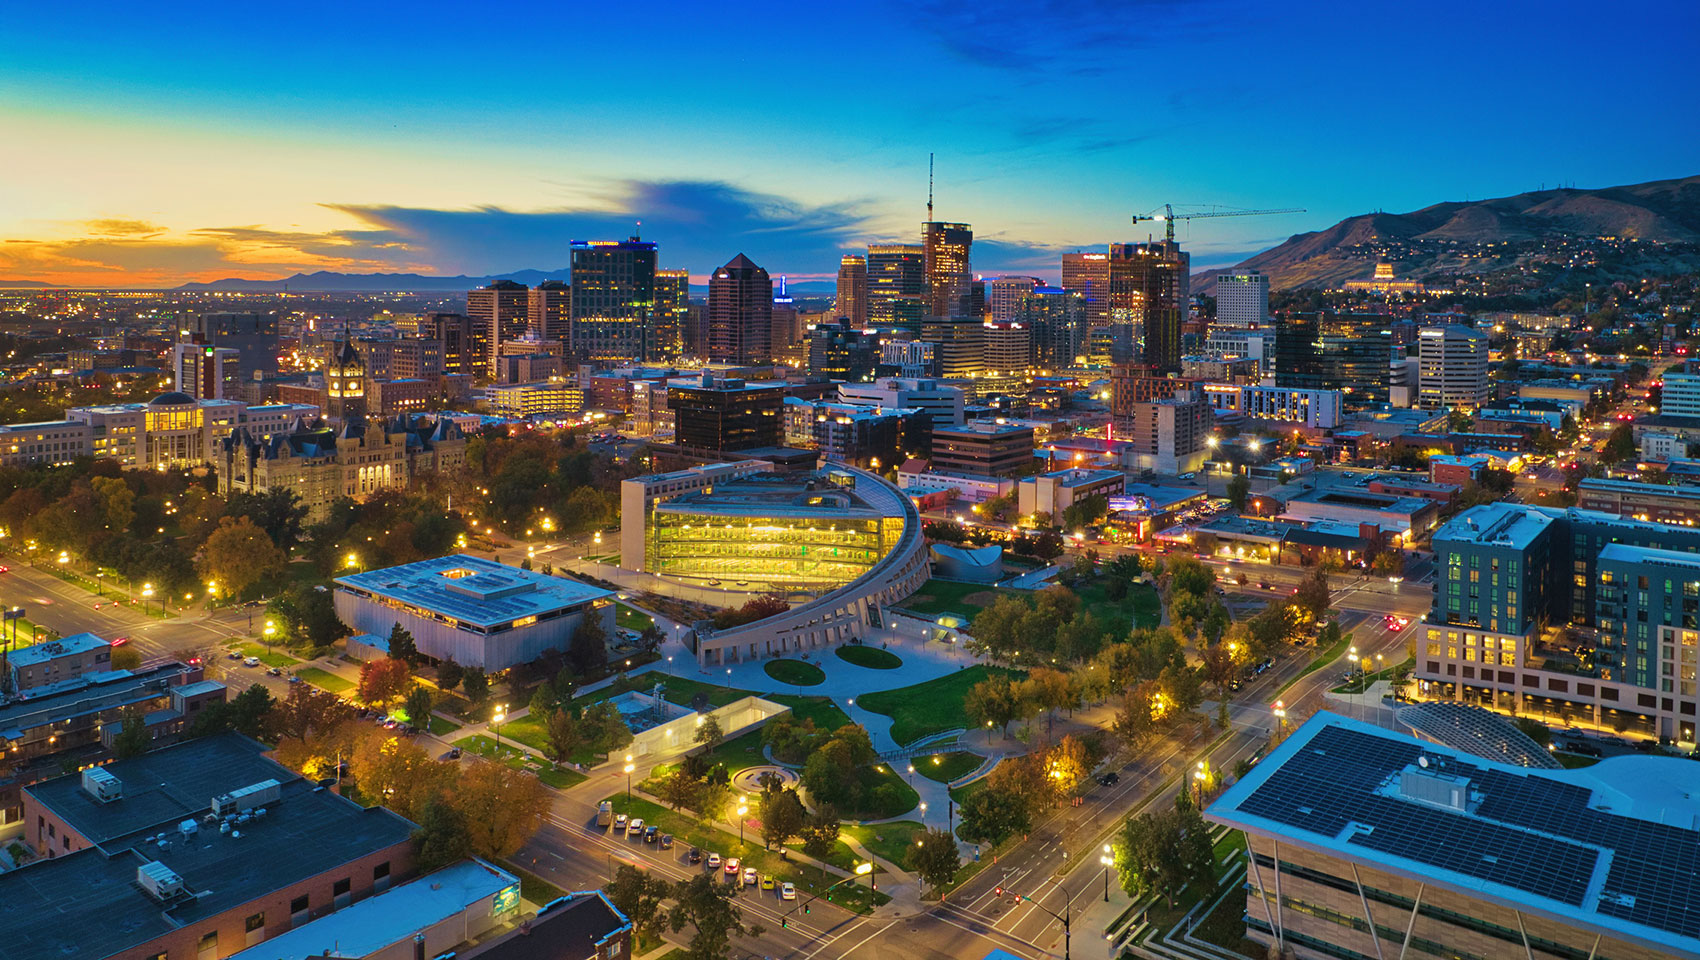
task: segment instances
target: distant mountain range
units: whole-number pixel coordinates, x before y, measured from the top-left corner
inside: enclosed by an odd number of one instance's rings
[[[1443,202],[1406,214],[1371,213],[1348,218],[1327,229],[1297,235],[1226,270],[1214,270],[1195,275],[1193,290],[1207,293],[1216,275],[1237,270],[1259,270],[1270,277],[1272,287],[1335,287],[1349,280],[1369,278],[1378,248],[1387,252],[1401,278],[1422,280],[1427,276],[1482,270],[1479,245],[1553,239],[1614,237],[1673,243],[1700,243],[1700,175],[1685,178],[1595,189],[1559,188],[1479,201]]]
[[[213,281],[184,283],[173,289],[185,291],[279,292],[283,290],[325,292],[444,291],[462,292],[499,281],[508,280],[531,286],[546,280],[563,280],[571,274],[568,268],[551,271],[528,269],[490,276],[432,276],[417,274],[352,274],[324,271],[296,275],[278,280],[260,280],[241,278],[227,278]]]

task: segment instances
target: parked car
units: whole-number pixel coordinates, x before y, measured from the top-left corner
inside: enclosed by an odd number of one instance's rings
[[[763,890],[771,890],[775,888],[775,879],[770,875],[762,875],[760,882],[760,888]]]
[[[673,846],[674,840],[672,834],[661,834],[659,841],[659,845],[661,849],[669,849]]]
[[[736,857],[729,857],[724,862],[724,870],[726,874],[736,876],[739,870],[741,861]]]
[[[758,873],[756,869],[752,867],[744,867],[742,873],[742,885],[746,887],[756,886],[758,882]]]
[[[706,865],[708,870],[712,871],[720,868],[722,857],[717,853],[710,853],[707,857]]]
[[[691,847],[687,854],[687,862],[694,865],[702,862],[703,858],[703,852],[697,847]]]
[[[641,836],[644,829],[644,820],[641,818],[632,818],[629,822],[627,829],[628,835]]]
[[[645,829],[642,840],[646,843],[656,843],[659,839],[660,832],[658,826],[650,825]]]
[[[628,815],[624,813],[616,814],[613,826],[614,832],[626,832],[628,828]]]
[[[245,666],[250,667],[256,667],[260,665],[260,661],[259,658],[253,656],[249,656],[242,661]]]
[[[793,883],[788,882],[782,884],[780,896],[783,901],[794,901],[796,898],[796,892]]]

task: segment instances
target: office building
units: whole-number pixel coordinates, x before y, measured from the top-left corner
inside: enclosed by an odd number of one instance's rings
[[[408,337],[404,338],[362,338],[354,341],[355,348],[360,352],[368,377],[379,380],[415,379],[420,380],[440,380],[446,373],[443,342],[429,337]]]
[[[1178,371],[1181,353],[1181,326],[1184,300],[1178,299],[1183,288],[1180,270],[1173,251],[1156,244],[1111,244],[1109,258],[1109,299],[1107,324],[1111,329],[1110,362],[1115,363],[1137,363],[1156,373]]]
[[[1181,376],[1186,379],[1192,379],[1219,384],[1250,385],[1260,382],[1258,361],[1247,357],[1228,358],[1216,354],[1189,355],[1182,358]]]
[[[1412,956],[1464,958],[1622,958],[1636,960],[1700,957],[1700,908],[1684,891],[1691,871],[1689,852],[1700,844],[1689,766],[1677,758],[1619,757],[1579,770],[1538,769],[1414,738],[1326,712],[1313,716],[1205,809],[1207,819],[1246,833],[1248,860],[1243,883],[1246,935],[1274,953],[1310,960]]]
[[[1195,473],[1202,467],[1208,453],[1207,442],[1214,422],[1210,404],[1197,391],[1181,390],[1166,398],[1134,402],[1128,405],[1126,418],[1118,421],[1117,436],[1133,445],[1122,459],[1127,466],[1173,476]]]
[[[1692,526],[1700,522],[1700,486],[1637,482],[1632,480],[1585,477],[1578,484],[1578,506],[1584,509],[1637,520]]]
[[[541,416],[577,414],[584,409],[585,399],[584,391],[577,383],[560,380],[545,380],[529,382],[493,384],[485,388],[485,398],[493,415],[519,419]]]
[[[1033,291],[1045,285],[1039,277],[1008,275],[997,277],[987,283],[986,308],[985,314],[987,319],[994,322],[1006,322],[1019,320],[1023,302]]]
[[[924,378],[937,376],[936,344],[908,339],[881,340],[880,347],[880,362],[876,369],[876,376],[895,376],[907,378]]]
[[[1276,327],[1268,324],[1255,328],[1232,328],[1212,325],[1206,339],[1206,350],[1210,355],[1230,360],[1248,359],[1257,364],[1256,375],[1259,379],[1274,373],[1277,339]]]
[[[279,347],[277,318],[269,315],[233,313],[212,313],[188,317],[183,333],[194,342],[238,350],[239,365],[245,376],[259,375],[269,377],[277,376]]]
[[[941,427],[960,425],[964,422],[964,396],[961,390],[931,378],[900,378],[881,378],[869,383],[843,383],[838,386],[838,398],[841,402],[888,409],[911,408],[918,409],[929,417],[935,430]]]
[[[834,317],[848,319],[852,327],[860,329],[867,326],[870,318],[869,307],[869,277],[867,256],[847,254],[842,257],[837,278],[836,296],[833,312]]]
[[[926,456],[931,448],[931,418],[912,408],[883,409],[879,407],[786,397],[783,409],[785,445],[793,448],[818,450],[825,461],[849,464],[878,472],[895,467],[911,456]]]
[[[954,317],[934,316],[926,318],[922,321],[919,337],[921,341],[933,344],[937,375],[946,380],[968,379],[980,376],[986,371],[985,358],[986,331],[983,322],[977,318],[958,315]]]
[[[484,379],[493,375],[498,346],[503,342],[520,337],[528,328],[527,311],[529,304],[529,290],[524,284],[504,280],[467,292],[467,314],[470,320],[471,334],[467,359],[463,357],[463,365],[469,361],[477,365],[463,371]]]
[[[1388,316],[1378,314],[1294,313],[1283,316],[1278,324],[1276,350],[1275,385],[1284,388],[1340,390],[1346,409],[1388,402],[1392,348]]]
[[[1407,543],[1417,541],[1438,523],[1442,504],[1427,498],[1373,492],[1365,488],[1324,488],[1305,491],[1288,498],[1282,509],[1281,518],[1309,523],[1330,522],[1359,528],[1374,527],[1383,534],[1404,539]]]
[[[1254,422],[1274,426],[1299,426],[1315,430],[1333,430],[1341,425],[1341,392],[1336,390],[1303,390],[1273,387],[1216,383],[1204,383],[1202,392],[1219,418],[1242,417]]]
[[[1108,324],[1109,313],[1110,281],[1109,254],[1078,252],[1062,254],[1061,285],[1063,289],[1079,294],[1083,301],[1086,323],[1089,331],[1096,331]],[[1107,356],[1102,362],[1109,363]]]
[[[984,355],[984,368],[993,375],[1024,375],[1031,366],[1033,349],[1032,331],[1024,324],[1018,321],[988,322],[983,323]]]
[[[1700,418],[1700,365],[1691,360],[1683,363],[1680,370],[1662,374],[1662,397],[1659,412],[1662,417]]]
[[[0,427],[0,465],[19,466],[34,463],[62,463],[81,455],[115,459],[123,468],[162,469],[199,466],[208,462],[215,441],[245,423],[252,431],[271,432],[290,428],[298,419],[317,417],[318,407],[284,404],[251,407],[234,400],[199,400],[182,393],[170,392],[146,402],[68,408],[65,421],[37,424],[17,424]]]
[[[174,345],[172,363],[175,379],[175,389],[198,399],[238,399],[241,379],[240,351],[233,348],[219,347],[199,343],[181,342]]]
[[[357,634],[387,636],[396,622],[412,633],[420,653],[434,660],[453,659],[464,666],[476,666],[492,673],[535,660],[548,650],[565,651],[580,623],[594,617],[613,635],[613,593],[565,577],[541,574],[470,555],[452,555],[336,578],[333,599],[339,618]]]
[[[1047,513],[1060,525],[1064,511],[1080,502],[1095,496],[1113,497],[1123,493],[1126,476],[1121,470],[1101,469],[1077,469],[1071,468],[1046,472],[1035,476],[1023,477],[1016,484],[1018,513],[1023,517],[1031,517],[1037,513]]]
[[[922,246],[907,244],[870,245],[867,258],[868,324],[884,333],[897,331],[913,334],[918,333],[923,318],[930,315],[926,268],[926,252]]]
[[[571,339],[574,356],[579,360],[611,365],[648,361],[656,294],[656,244],[634,238],[624,241],[573,241],[571,248],[573,334]]]
[[[704,371],[699,382],[676,380],[669,382],[668,403],[675,420],[675,442],[681,446],[721,452],[781,446],[783,435],[782,407],[785,394],[784,383],[751,383],[735,378],[717,378],[712,371]]]
[[[819,375],[846,381],[862,381],[871,380],[880,361],[880,341],[876,332],[853,325],[848,317],[841,317],[833,322],[816,324],[808,331],[806,370],[812,375]]]
[[[1033,454],[1035,448],[1034,429],[1029,425],[983,420],[968,422],[956,427],[934,424],[931,463],[933,473],[996,477],[1014,477],[1030,471],[1036,464]]]
[[[1061,370],[1069,368],[1084,360],[1089,334],[1089,323],[1086,294],[1076,290],[1047,286],[1037,286],[1021,298],[1016,309],[1016,320],[1032,330],[1033,362],[1042,370]]]
[[[680,269],[657,269],[655,273],[652,360],[673,361],[685,355],[690,311],[688,270]],[[694,352],[695,356],[704,356],[706,352]]]
[[[772,297],[769,330],[769,361],[801,368],[806,359],[806,350],[800,325],[800,316],[794,298],[786,291],[786,278],[782,275]]]
[[[434,313],[428,318],[431,332],[428,336],[441,343],[444,375],[463,375],[476,377],[479,372],[477,360],[480,355],[474,340],[472,319],[466,315],[451,313]]]
[[[772,337],[774,294],[772,282],[766,270],[739,254],[711,275],[709,283],[708,314],[708,359],[716,362],[742,364],[769,362],[773,359]]]
[[[1481,406],[1490,396],[1487,332],[1460,325],[1424,327],[1418,335],[1418,405],[1430,409],[1454,409],[1473,410]]]
[[[972,316],[970,302],[972,229],[969,224],[930,221],[923,223],[924,268],[929,298],[928,316],[939,317]]]
[[[1217,276],[1215,289],[1216,309],[1215,326],[1238,329],[1260,328],[1268,323],[1269,280],[1266,275],[1256,272],[1239,274],[1230,273]]]
[[[570,342],[571,332],[571,287],[568,283],[546,279],[528,291],[526,315],[529,335],[538,339]]]
[[[499,358],[496,373],[496,383],[502,385],[537,383],[550,380],[561,381],[566,373],[561,356],[550,353],[526,353],[522,354],[505,354]],[[374,390],[379,386],[374,382]]]

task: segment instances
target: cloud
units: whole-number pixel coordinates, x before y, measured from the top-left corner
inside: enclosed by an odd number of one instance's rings
[[[1128,83],[1128,96],[1138,96],[1145,83],[1161,87],[1170,73],[1164,66],[1180,69],[1191,59],[1184,46],[1213,33],[1237,32],[1245,27],[1239,11],[1229,15],[1223,8],[1238,5],[1224,0],[984,0],[966,4],[953,0],[907,0],[899,5],[903,17],[957,58],[985,68],[1019,74],[1034,83],[1050,78],[1096,77],[1114,71],[1139,71],[1144,80]],[[1165,59],[1153,62],[1152,53],[1161,54]]]
[[[95,219],[86,221],[82,224],[90,234],[99,236],[130,237],[146,235],[156,236],[165,232],[164,228],[145,221],[129,219]]]

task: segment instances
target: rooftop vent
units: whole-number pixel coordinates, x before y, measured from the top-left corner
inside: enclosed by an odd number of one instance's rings
[[[137,881],[144,891],[159,901],[166,902],[184,894],[186,890],[182,879],[177,873],[158,861],[150,861],[137,867]]]
[[[1402,798],[1463,813],[1469,813],[1472,806],[1472,795],[1469,778],[1446,773],[1426,764],[1420,768],[1407,767],[1400,774],[1398,791]]]
[[[122,782],[103,767],[92,767],[82,771],[81,786],[92,798],[101,803],[109,803],[122,798]]]
[[[275,779],[268,779],[254,784],[213,797],[211,803],[212,812],[220,816],[240,813],[249,809],[277,801],[280,794],[280,783]]]

